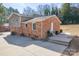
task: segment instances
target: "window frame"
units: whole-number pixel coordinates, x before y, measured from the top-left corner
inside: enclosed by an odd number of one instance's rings
[[[27,24],[25,24],[25,25],[27,29]]]
[[[36,30],[36,23],[33,22],[32,25],[32,30]]]

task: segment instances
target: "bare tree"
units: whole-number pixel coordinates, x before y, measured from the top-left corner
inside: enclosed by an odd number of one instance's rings
[[[39,15],[43,16],[44,15],[44,11],[43,8],[44,10],[43,5],[38,5],[37,9],[39,14]]]
[[[26,7],[25,9],[24,7],[23,15],[27,16],[31,16],[36,13],[35,12],[31,7]]]

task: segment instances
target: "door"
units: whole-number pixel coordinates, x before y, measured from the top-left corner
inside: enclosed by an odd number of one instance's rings
[[[52,33],[54,29],[53,28],[53,23],[52,21],[50,30]]]

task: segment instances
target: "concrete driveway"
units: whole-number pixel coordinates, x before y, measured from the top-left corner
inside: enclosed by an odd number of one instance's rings
[[[62,55],[62,53],[66,47],[67,46],[64,46],[52,43],[44,41],[32,40],[31,38],[18,36],[12,36],[11,37],[10,32],[5,32],[1,35],[0,36],[0,55],[4,55],[2,56],[7,55],[11,56],[9,55],[16,56],[58,56]]]

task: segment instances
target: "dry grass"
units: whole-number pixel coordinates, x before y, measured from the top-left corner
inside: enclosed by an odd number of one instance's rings
[[[75,25],[61,25],[61,29],[62,28],[64,32],[68,32],[72,34],[73,35],[79,35],[79,24]]]

